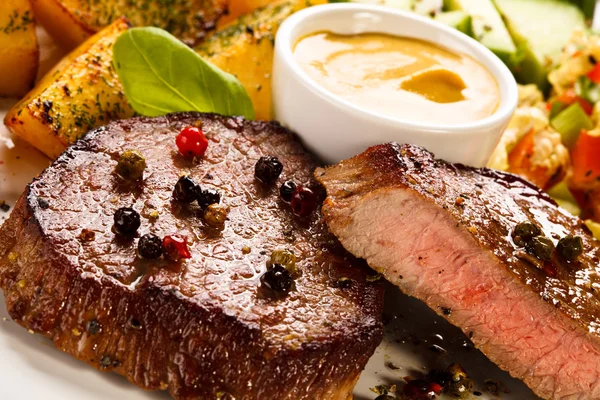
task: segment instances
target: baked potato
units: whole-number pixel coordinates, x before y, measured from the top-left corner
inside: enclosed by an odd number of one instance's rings
[[[51,158],[56,158],[66,147],[91,129],[105,124],[111,120],[131,117],[133,112],[124,95],[121,84],[112,64],[112,47],[119,35],[130,27],[126,19],[121,18],[88,40],[61,61],[56,67],[43,77],[29,94],[9,111],[5,118],[5,125],[14,133],[23,138]]]
[[[37,72],[39,54],[34,19],[29,0],[1,0],[0,5],[0,96],[19,97],[27,93],[33,86]]]
[[[275,34],[281,23],[289,16],[301,8],[327,2],[327,0],[288,0],[276,2],[255,11],[251,14],[243,16],[233,23],[212,35],[203,43],[195,49],[198,54],[221,69],[234,75],[246,89],[254,105],[256,119],[271,120],[271,77]]]
[[[156,26],[167,30],[190,45],[194,45],[204,38],[206,32],[214,30],[217,22],[221,15],[225,13],[227,8],[227,0],[103,0],[99,1],[81,0],[31,0],[36,17],[56,41],[68,49],[74,48],[92,35],[111,23],[119,17],[124,16],[135,26]]]

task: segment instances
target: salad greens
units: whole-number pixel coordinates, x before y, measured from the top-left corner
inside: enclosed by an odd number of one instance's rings
[[[243,116],[248,119],[254,119],[254,109],[248,93],[234,76],[223,71],[203,59],[191,49],[169,33],[159,28],[147,27],[131,29],[123,33],[114,44],[113,63],[123,85],[126,97],[135,111],[143,116],[158,116],[173,112],[193,111],[210,112],[226,115]]]

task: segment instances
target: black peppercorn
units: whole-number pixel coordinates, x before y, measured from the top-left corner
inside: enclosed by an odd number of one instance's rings
[[[301,185],[297,186],[293,192],[291,199],[291,207],[294,214],[300,217],[306,217],[310,216],[313,212],[317,205],[317,198],[313,191],[310,189]]]
[[[264,156],[259,159],[255,165],[255,177],[260,181],[266,184],[271,184],[275,182],[278,178],[282,172],[283,168],[282,164],[277,157],[271,156]]]
[[[177,201],[188,204],[192,202],[196,199],[197,186],[196,182],[187,176],[182,176],[178,181],[175,186],[173,192],[173,196]]]
[[[581,237],[577,236],[568,235],[558,241],[557,250],[560,256],[566,260],[571,261],[575,261],[583,252],[583,243]]]
[[[289,292],[292,288],[293,284],[293,279],[289,271],[285,267],[280,264],[275,264],[263,274],[260,279],[262,285],[274,291],[279,292],[285,293]]]
[[[290,202],[292,198],[292,195],[297,186],[293,181],[288,180],[283,183],[280,188],[280,197],[286,202]]]
[[[220,195],[217,191],[213,189],[209,189],[203,190],[198,187],[196,194],[196,198],[199,205],[201,209],[205,209],[209,206],[213,204],[219,204],[221,199]]]
[[[140,217],[139,213],[132,208],[128,207],[124,207],[117,210],[114,215],[114,228],[117,233],[123,235],[133,235],[141,225]]]
[[[157,236],[153,234],[144,234],[140,239],[138,243],[138,252],[140,256],[146,259],[157,259],[161,256],[163,251],[162,246],[162,240]]]

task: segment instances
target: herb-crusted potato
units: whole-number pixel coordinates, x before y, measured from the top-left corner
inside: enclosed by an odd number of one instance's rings
[[[38,61],[38,47],[33,16],[29,0],[1,0],[0,5],[0,96],[21,96],[27,93],[33,85],[37,73]]]
[[[9,129],[29,142],[51,158],[57,157],[66,147],[91,129],[105,124],[111,120],[131,117],[133,112],[123,93],[121,84],[112,64],[112,47],[117,37],[131,25],[124,19],[119,19],[111,25],[95,35],[66,57],[38,83],[36,87],[25,98],[9,111],[4,122]]]
[[[227,0],[49,0],[32,0],[35,13],[38,20],[49,32],[55,40],[68,48],[73,48],[81,43],[90,36],[110,24],[119,17],[124,16],[135,26],[155,26],[165,29],[192,46],[205,37],[206,32],[214,29],[219,18],[227,10]]]
[[[275,34],[281,23],[292,14],[300,9],[313,5],[328,2],[325,0],[288,0],[276,2],[257,10],[251,14],[240,18],[235,22],[212,35],[205,42],[195,49],[201,56],[223,70],[234,75],[246,89],[252,100],[255,110],[256,119],[271,120],[271,77]]]

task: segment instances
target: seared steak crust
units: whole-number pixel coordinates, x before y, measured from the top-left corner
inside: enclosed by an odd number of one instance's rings
[[[321,199],[325,196],[311,176],[316,165],[288,131],[278,125],[203,114],[184,113],[154,119],[142,118],[116,122],[90,133],[74,145],[29,186],[0,232],[0,282],[11,317],[23,326],[52,339],[57,347],[103,371],[115,371],[146,390],[167,389],[176,399],[348,399],[359,374],[382,337],[382,285],[366,282],[367,268],[343,250],[316,213],[307,221],[298,220],[278,197],[278,185],[266,188],[254,180],[254,164],[263,155],[277,155],[284,165],[283,177],[314,187]],[[182,173],[187,173],[203,187],[217,189],[231,210],[223,232],[204,225],[197,206],[182,205],[171,199],[174,185]],[[296,289],[283,298],[276,298],[259,286],[259,277],[266,269],[266,261],[274,249],[293,249],[302,275],[296,281]],[[136,253],[137,239],[148,231],[161,237],[175,233],[187,235],[193,258],[179,263],[141,259]],[[210,141],[206,156],[198,161],[178,155],[174,138],[183,127],[201,124]],[[137,149],[145,156],[148,166],[142,183],[124,184],[112,174],[120,153],[127,149]],[[125,240],[111,231],[115,210],[132,205],[142,216],[142,225],[135,239]],[[336,281],[342,277],[352,278],[352,286],[340,287]]]
[[[326,222],[348,251],[360,257],[407,293],[420,299],[471,336],[474,343],[493,361],[516,377],[521,378],[541,397],[555,399],[600,399],[600,296],[598,292],[600,288],[600,244],[591,235],[581,220],[560,209],[550,198],[533,185],[513,175],[485,169],[476,169],[435,160],[431,153],[412,145],[387,144],[370,148],[362,154],[328,169],[318,169],[315,176],[326,187],[328,196],[323,207]],[[528,254],[513,243],[512,231],[522,221],[534,221],[554,243],[569,233],[583,238],[584,252],[576,262],[565,261],[555,254],[550,262],[543,262]]]

